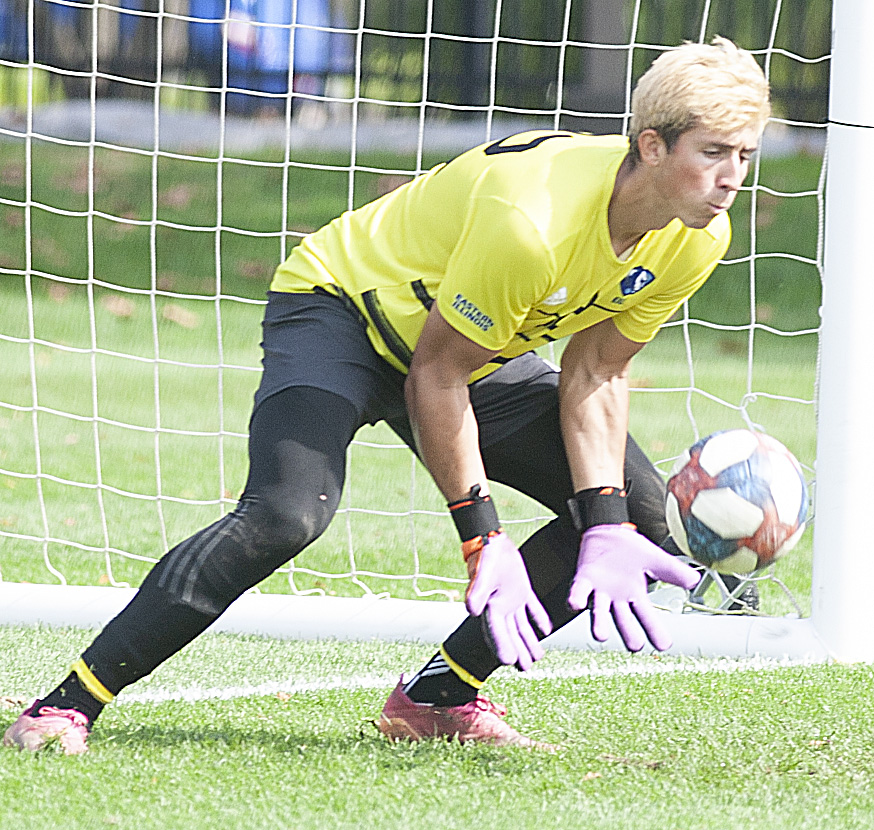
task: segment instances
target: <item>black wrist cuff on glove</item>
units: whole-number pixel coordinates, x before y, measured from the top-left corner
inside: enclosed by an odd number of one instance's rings
[[[607,524],[630,524],[625,490],[613,487],[597,487],[582,490],[578,492],[567,502],[569,511],[575,526],[580,532],[584,532],[593,526]]]
[[[491,533],[499,532],[501,528],[496,509],[489,495],[484,497],[480,496],[480,485],[475,485],[463,499],[448,504],[448,508],[457,528],[460,538],[463,543],[481,536],[484,540]]]

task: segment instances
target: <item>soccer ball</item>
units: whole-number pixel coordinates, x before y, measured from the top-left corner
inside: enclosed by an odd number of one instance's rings
[[[723,573],[750,573],[771,564],[794,547],[804,531],[808,506],[807,487],[797,460],[780,442],[766,435],[742,428],[715,433],[698,441],[678,460],[667,483],[666,512],[669,531],[680,549],[697,562]]]

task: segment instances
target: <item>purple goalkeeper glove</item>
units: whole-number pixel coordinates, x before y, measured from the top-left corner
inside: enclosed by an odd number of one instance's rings
[[[548,615],[533,590],[520,552],[505,533],[501,531],[483,538],[481,546],[465,545],[465,555],[470,580],[466,595],[466,607],[471,615],[482,618],[484,630],[498,659],[505,665],[515,664],[522,672],[530,669],[534,662],[543,657],[544,651],[533,629],[529,616],[545,636],[551,633],[552,625]]]
[[[590,528],[583,533],[575,574],[567,601],[573,610],[582,610],[592,601],[592,632],[595,640],[604,641],[609,637],[611,617],[627,649],[633,653],[642,649],[647,638],[658,651],[671,646],[671,638],[650,602],[647,593],[647,576],[691,590],[699,581],[700,574],[651,542],[631,527],[618,524],[602,524]]]

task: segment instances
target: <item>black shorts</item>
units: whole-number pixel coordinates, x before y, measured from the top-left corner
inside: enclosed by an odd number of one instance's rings
[[[385,420],[410,445],[412,441],[403,394],[405,375],[392,367],[374,350],[367,336],[364,320],[342,300],[330,295],[270,292],[263,322],[263,375],[255,397],[256,408],[267,397],[293,386],[315,387],[343,397],[355,407],[362,424]],[[550,408],[557,407],[558,369],[532,352],[513,359],[484,378],[471,384],[470,396],[479,427],[481,446],[488,446],[516,432]]]

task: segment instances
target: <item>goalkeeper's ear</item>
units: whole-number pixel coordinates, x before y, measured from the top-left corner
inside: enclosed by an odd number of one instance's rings
[[[653,128],[644,129],[637,137],[636,144],[637,151],[636,158],[642,164],[649,167],[656,167],[660,165],[669,152],[668,146],[665,140],[657,130]]]

